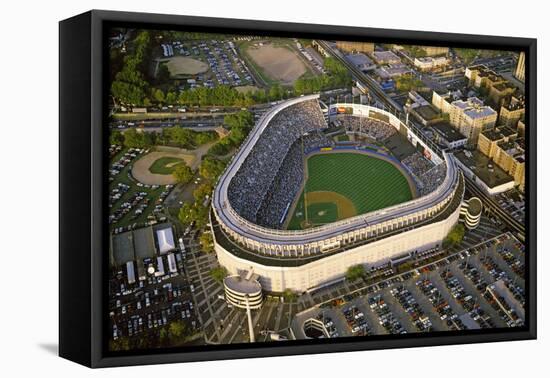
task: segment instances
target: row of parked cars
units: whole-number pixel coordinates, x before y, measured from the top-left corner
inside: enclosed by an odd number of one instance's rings
[[[424,312],[413,296],[408,289],[407,289],[402,285],[398,286],[398,287],[391,289],[390,293],[394,296],[401,306],[409,316],[417,329],[422,332],[426,332],[431,331],[433,327],[432,323],[429,318]]]
[[[390,309],[388,305],[383,298],[381,294],[376,295],[376,296],[369,298],[368,302],[369,306],[376,314],[378,316],[379,324],[384,327],[387,332],[391,334],[403,334],[407,333]]]
[[[329,337],[332,338],[339,337],[339,334],[333,321],[331,317],[326,315],[323,311],[321,313],[317,315],[316,319],[321,322],[322,322],[327,332]]]
[[[416,282],[416,285],[420,290],[428,299],[440,317],[441,321],[446,323],[450,330],[463,330],[467,328],[463,323],[459,317],[453,310],[447,300],[443,296],[439,290],[432,281],[426,278]]]
[[[525,272],[525,264],[520,261],[509,249],[503,246],[496,247],[499,254],[510,267],[520,278],[524,278]]]
[[[481,328],[495,328],[495,324],[489,315],[483,310],[478,302],[478,299],[466,291],[466,290],[460,282],[458,278],[453,275],[449,270],[445,270],[440,275],[453,298],[465,309],[473,320],[478,323]]]
[[[350,307],[342,310],[342,312],[351,331],[353,335],[372,335],[373,333],[365,317],[364,313],[359,310],[354,304]]]

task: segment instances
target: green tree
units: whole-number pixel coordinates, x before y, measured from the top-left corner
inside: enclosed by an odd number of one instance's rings
[[[205,156],[199,168],[199,172],[201,176],[213,182],[217,180],[218,176],[222,173],[225,167],[225,163],[222,161],[210,156]]]
[[[154,89],[153,92],[153,99],[158,103],[162,105],[163,104],[165,100],[165,96],[163,91],[160,89]]]
[[[445,248],[449,248],[461,244],[465,234],[465,228],[463,224],[459,223],[458,222],[451,230],[446,237],[443,242],[443,247]]]
[[[174,169],[172,173],[173,176],[178,183],[186,184],[190,182],[193,178],[194,174],[191,168],[184,163],[179,163]]]
[[[170,73],[168,67],[167,68],[166,64],[160,64],[158,68],[157,75],[157,81],[160,83],[165,83],[169,81],[170,79]]]
[[[168,328],[168,335],[170,339],[176,339],[181,338],[184,334],[186,330],[186,327],[184,323],[180,320],[176,321],[171,322]]]
[[[149,133],[138,131],[135,129],[128,129],[123,133],[124,137],[124,145],[129,148],[143,148],[148,147],[154,144],[155,140],[154,133]]]
[[[206,198],[206,196],[211,194],[213,190],[212,184],[208,183],[204,183],[200,185],[193,191],[193,195],[195,199],[195,201],[199,203],[203,203]]]
[[[116,130],[112,130],[109,137],[109,141],[111,145],[123,145],[124,143],[124,138],[123,134],[120,131]]]
[[[203,231],[205,232],[202,232],[199,238],[199,242],[201,246],[201,250],[206,253],[210,253],[214,251],[213,237],[211,233],[212,232]]]
[[[227,277],[228,273],[225,267],[220,266],[214,268],[209,271],[210,275],[213,280],[219,283],[222,283],[225,277]]]
[[[346,279],[350,281],[354,281],[361,278],[365,276],[366,272],[364,266],[361,264],[357,264],[359,265],[354,265],[349,267],[346,272],[345,277]]]
[[[202,229],[208,222],[208,207],[203,206],[197,203],[190,204],[186,202],[180,209],[178,213],[178,219],[184,226],[188,226],[194,222],[197,229]]]
[[[282,294],[283,297],[285,302],[289,303],[294,302],[297,298],[297,294],[293,291],[290,289],[286,289]]]

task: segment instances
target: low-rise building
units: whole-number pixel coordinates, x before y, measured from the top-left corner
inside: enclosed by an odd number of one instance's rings
[[[514,188],[514,178],[512,177],[493,162],[490,158],[479,151],[469,151],[465,150],[454,153],[458,164],[464,173],[464,175],[472,180],[489,195],[492,195],[504,192]]]
[[[433,130],[435,131],[434,135],[436,142],[445,146],[451,149],[459,148],[465,146],[468,140],[466,137],[459,132],[447,122],[443,121],[432,125]]]
[[[374,43],[368,42],[362,42],[342,41],[336,41],[336,47],[341,50],[345,52],[353,52],[372,53],[374,50]]]
[[[387,79],[397,77],[408,74],[412,74],[412,70],[405,64],[399,63],[400,64],[395,64],[382,67],[376,70],[376,74],[383,79]]]
[[[346,59],[358,68],[359,70],[364,71],[368,71],[376,68],[376,66],[372,60],[366,55],[362,53],[356,53],[354,54],[350,54],[346,55]]]
[[[414,58],[414,64],[419,70],[424,71],[430,71],[439,68],[444,67],[450,62],[445,56],[435,57],[431,57],[430,56],[426,57]]]
[[[401,58],[391,51],[373,51],[372,55],[375,61],[379,64],[397,64],[401,63]]]

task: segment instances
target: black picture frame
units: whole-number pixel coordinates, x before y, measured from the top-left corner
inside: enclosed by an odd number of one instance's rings
[[[60,129],[59,150],[59,202],[59,352],[60,356],[90,367],[104,367],[288,355],[489,342],[535,339],[537,326],[536,305],[536,136],[537,48],[536,39],[459,34],[260,21],[92,10],[59,23],[59,90],[59,125]],[[104,53],[105,30],[109,25],[143,27],[155,29],[182,28],[196,30],[206,29],[211,32],[262,34],[311,38],[379,41],[422,45],[523,50],[526,54],[526,138],[527,144],[526,199],[528,205],[526,211],[526,308],[527,312],[526,327],[512,330],[499,329],[480,332],[449,332],[383,337],[333,339],[329,342],[295,341],[275,344],[225,345],[170,350],[166,349],[144,353],[110,354],[106,351],[105,330],[105,263],[108,238],[106,223],[106,189],[104,172],[108,163],[105,152],[107,134],[105,126],[107,89],[105,77],[106,57]]]

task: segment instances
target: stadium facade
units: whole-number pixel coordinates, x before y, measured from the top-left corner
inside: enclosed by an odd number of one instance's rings
[[[232,274],[238,274],[243,271],[252,271],[259,276],[259,281],[265,291],[282,292],[287,289],[302,292],[341,279],[350,266],[360,264],[375,267],[404,254],[437,247],[459,219],[464,192],[464,180],[452,156],[444,152],[439,156],[394,115],[383,110],[365,105],[335,104],[328,109],[329,114],[335,114],[343,107],[347,107],[346,112],[356,116],[383,119],[407,138],[410,143],[421,148],[425,157],[429,159],[436,165],[444,164],[445,172],[440,184],[430,192],[418,198],[389,207],[335,222],[302,230],[288,230],[271,228],[260,225],[248,216],[244,216],[235,209],[231,197],[231,181],[245,165],[246,160],[258,158],[255,149],[262,135],[279,116],[302,104],[318,103],[318,94],[293,99],[277,104],[261,117],[220,178],[214,192],[210,217],[216,253],[220,264]],[[265,187],[257,178],[251,178],[248,183],[257,184],[258,191]],[[303,127],[287,122],[278,122],[276,127]],[[306,127],[298,132],[295,140],[308,131]],[[264,169],[275,170],[270,165]]]

